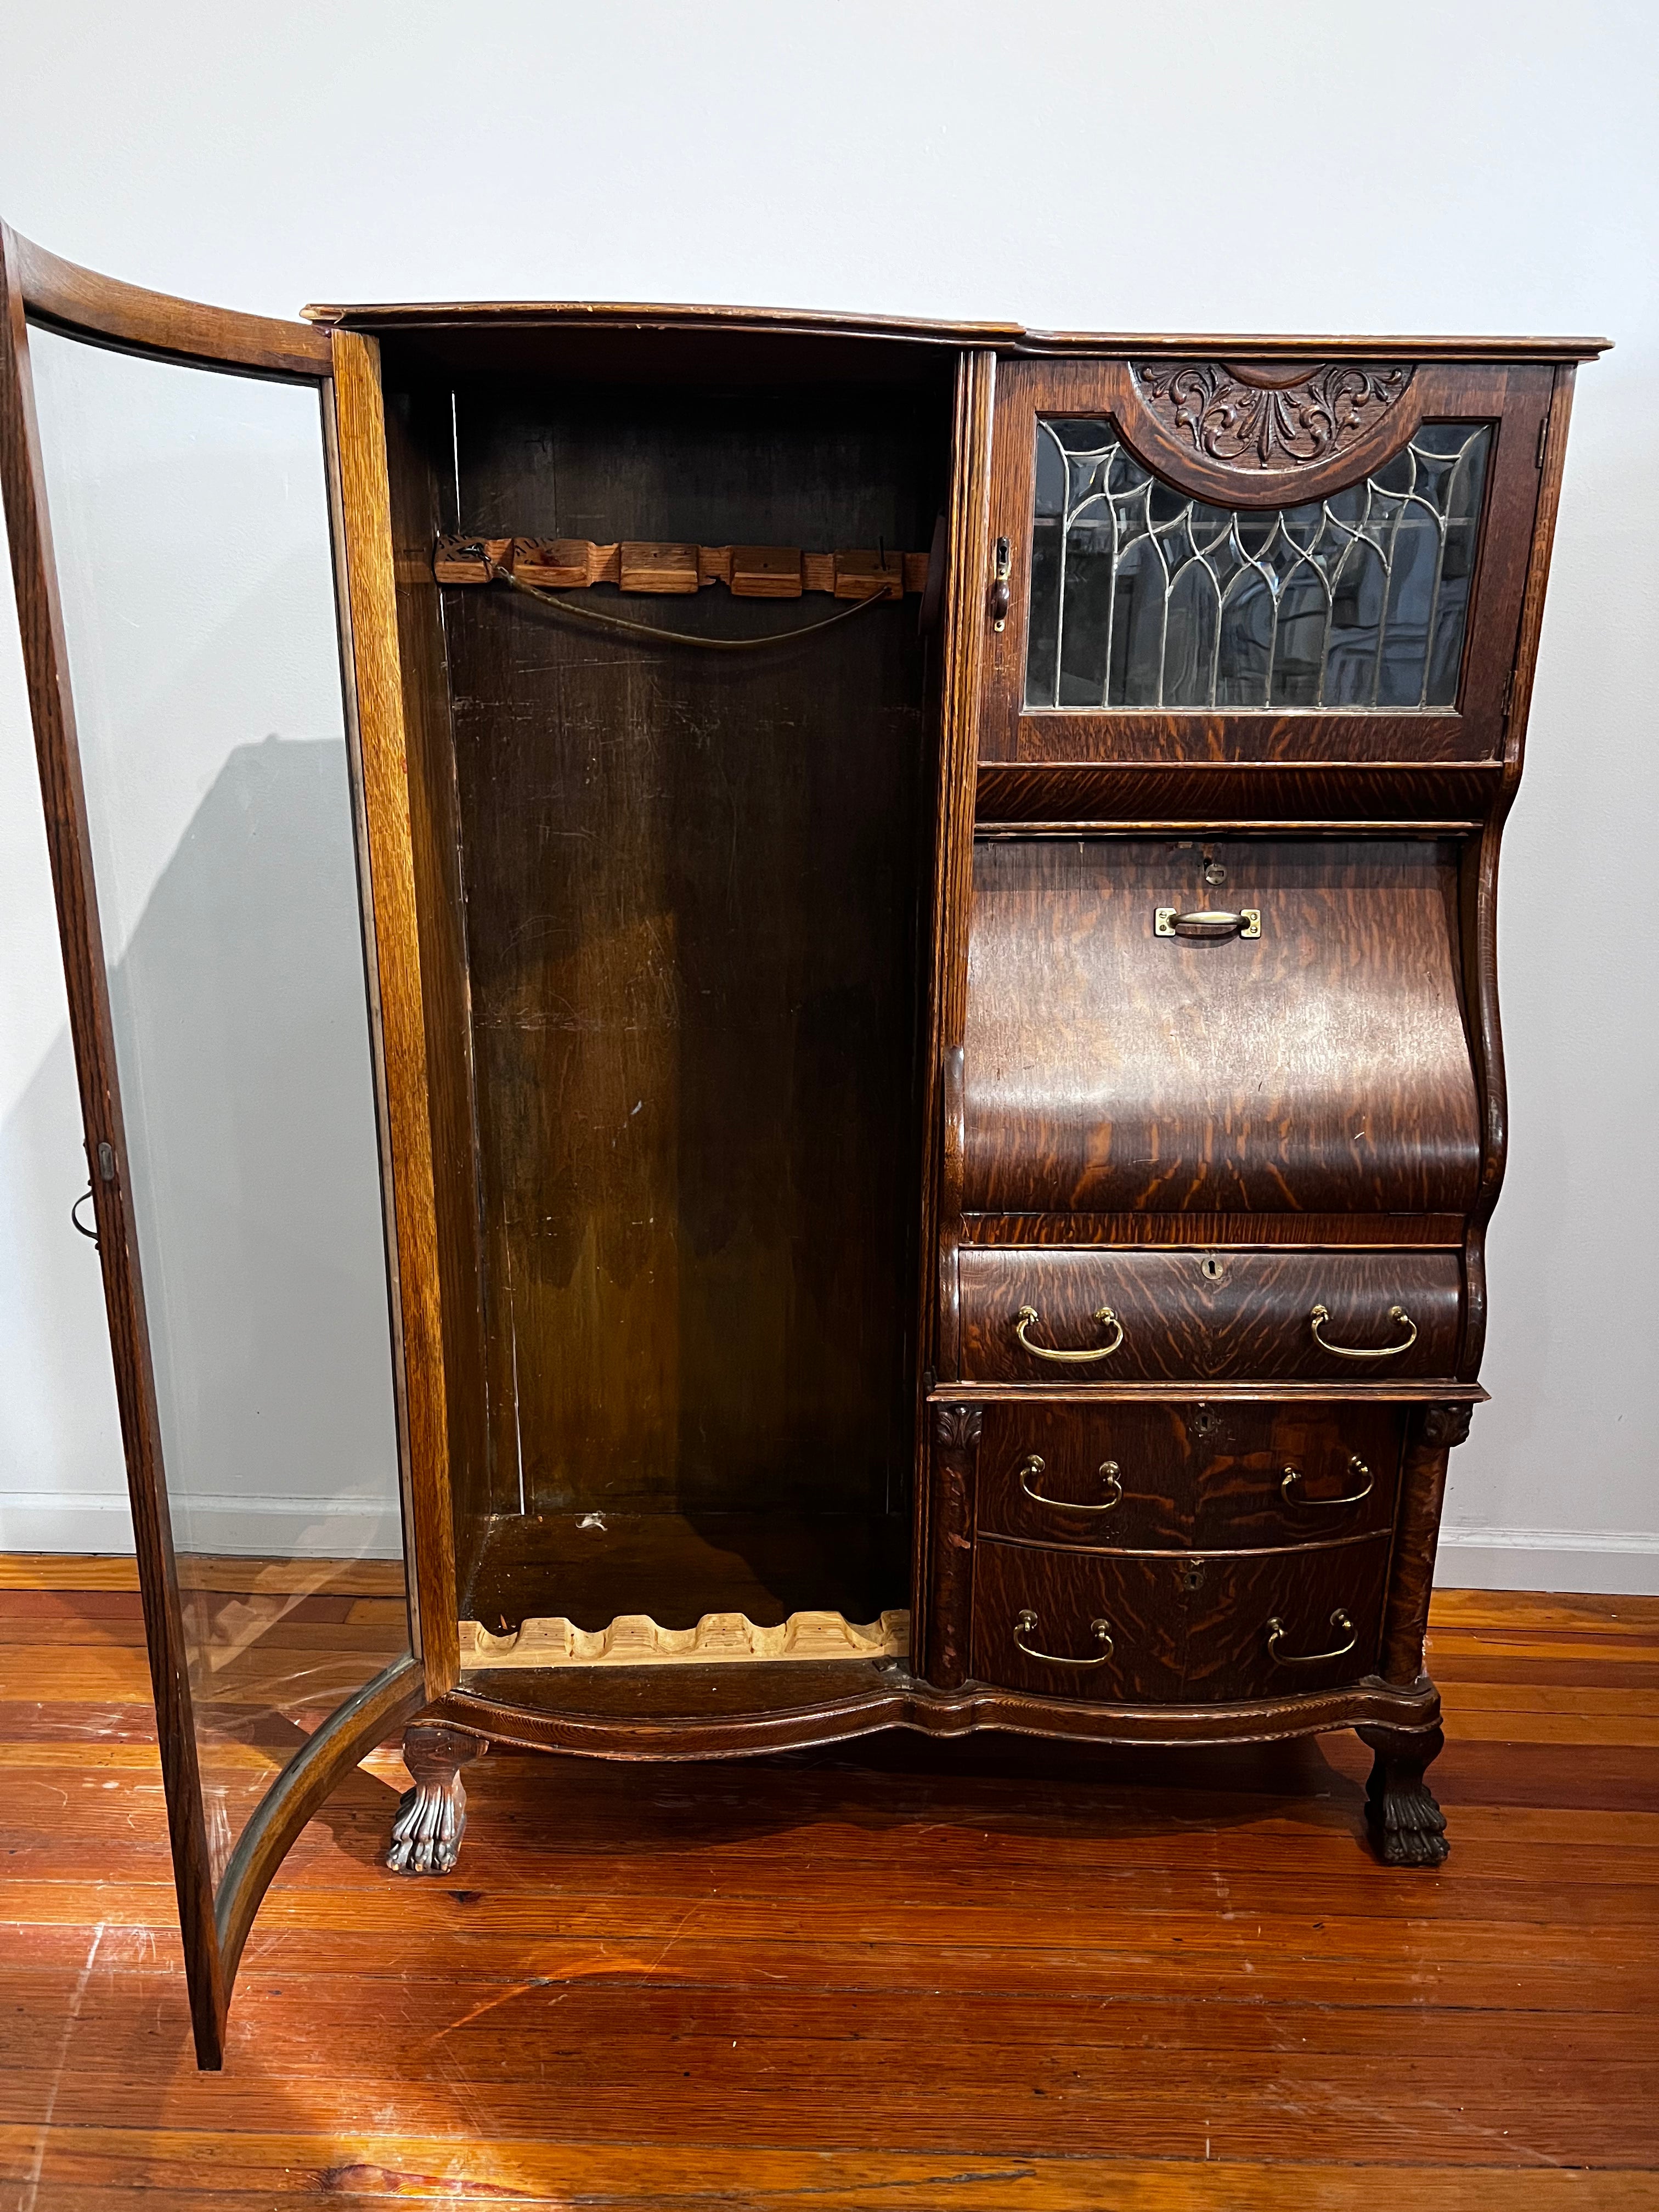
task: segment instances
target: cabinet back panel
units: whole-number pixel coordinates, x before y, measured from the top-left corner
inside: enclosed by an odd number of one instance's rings
[[[922,661],[913,602],[872,605],[825,635],[746,658],[618,638],[500,588],[446,592],[476,1070],[492,1490],[499,1512],[885,1512],[902,1494],[912,1445],[919,920],[927,876]],[[945,430],[908,395],[462,390],[456,398],[462,526],[488,533],[916,549],[927,545],[938,503]],[[667,628],[739,636],[811,621],[814,602],[733,604],[718,587],[678,600],[583,594],[584,602]]]

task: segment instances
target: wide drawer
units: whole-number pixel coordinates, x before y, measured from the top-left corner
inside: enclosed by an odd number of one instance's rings
[[[963,1380],[1022,1382],[1316,1378],[1352,1382],[1454,1375],[1462,1326],[1462,1259],[1455,1251],[1164,1250],[981,1248],[958,1252]]]
[[[979,1534],[1069,1548],[1099,1550],[1217,1550],[1290,1546],[1388,1529],[1392,1522],[1402,1437],[1400,1412],[1387,1405],[1281,1406],[1228,1403],[1073,1406],[1015,1402],[985,1407],[976,1477],[976,1525]]]
[[[1380,1644],[1390,1539],[1384,1534],[1273,1553],[1111,1555],[983,1540],[975,1546],[972,1670],[976,1678],[1001,1686],[1095,1702],[1206,1704],[1269,1698],[1341,1686],[1375,1672]]]

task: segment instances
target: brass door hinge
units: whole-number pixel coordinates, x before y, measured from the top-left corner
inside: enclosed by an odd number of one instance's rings
[[[1547,409],[1540,423],[1537,443],[1534,466],[1540,473],[1545,465],[1545,456],[1551,417],[1551,410]]]

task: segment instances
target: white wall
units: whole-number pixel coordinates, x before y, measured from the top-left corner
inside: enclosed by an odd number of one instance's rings
[[[1654,512],[1659,511],[1659,207],[1653,122],[1659,15],[1648,5],[1407,0],[1368,15],[1307,4],[1116,6],[840,0],[835,8],[500,0],[486,9],[343,0],[252,13],[204,4],[21,6],[9,8],[0,206],[15,226],[69,258],[162,289],[277,314],[308,300],[542,296],[763,302],[1124,330],[1593,332],[1619,350],[1581,375],[1523,787],[1508,839],[1500,941],[1514,1131],[1509,1183],[1492,1238],[1491,1406],[1454,1462],[1442,1579],[1659,1590],[1659,1393],[1655,1392],[1656,939],[1644,914],[1659,806]],[[118,1516],[119,1457],[94,1261],[64,1220],[85,1175],[15,635],[0,624],[0,1543],[51,1540],[52,1514],[19,1518],[16,1499],[91,1501],[58,1522],[70,1542]]]

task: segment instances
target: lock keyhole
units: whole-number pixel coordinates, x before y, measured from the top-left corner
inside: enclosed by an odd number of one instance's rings
[[[1206,1280],[1216,1284],[1225,1279],[1225,1267],[1220,1258],[1213,1255],[1207,1255],[1200,1261],[1200,1272]]]

